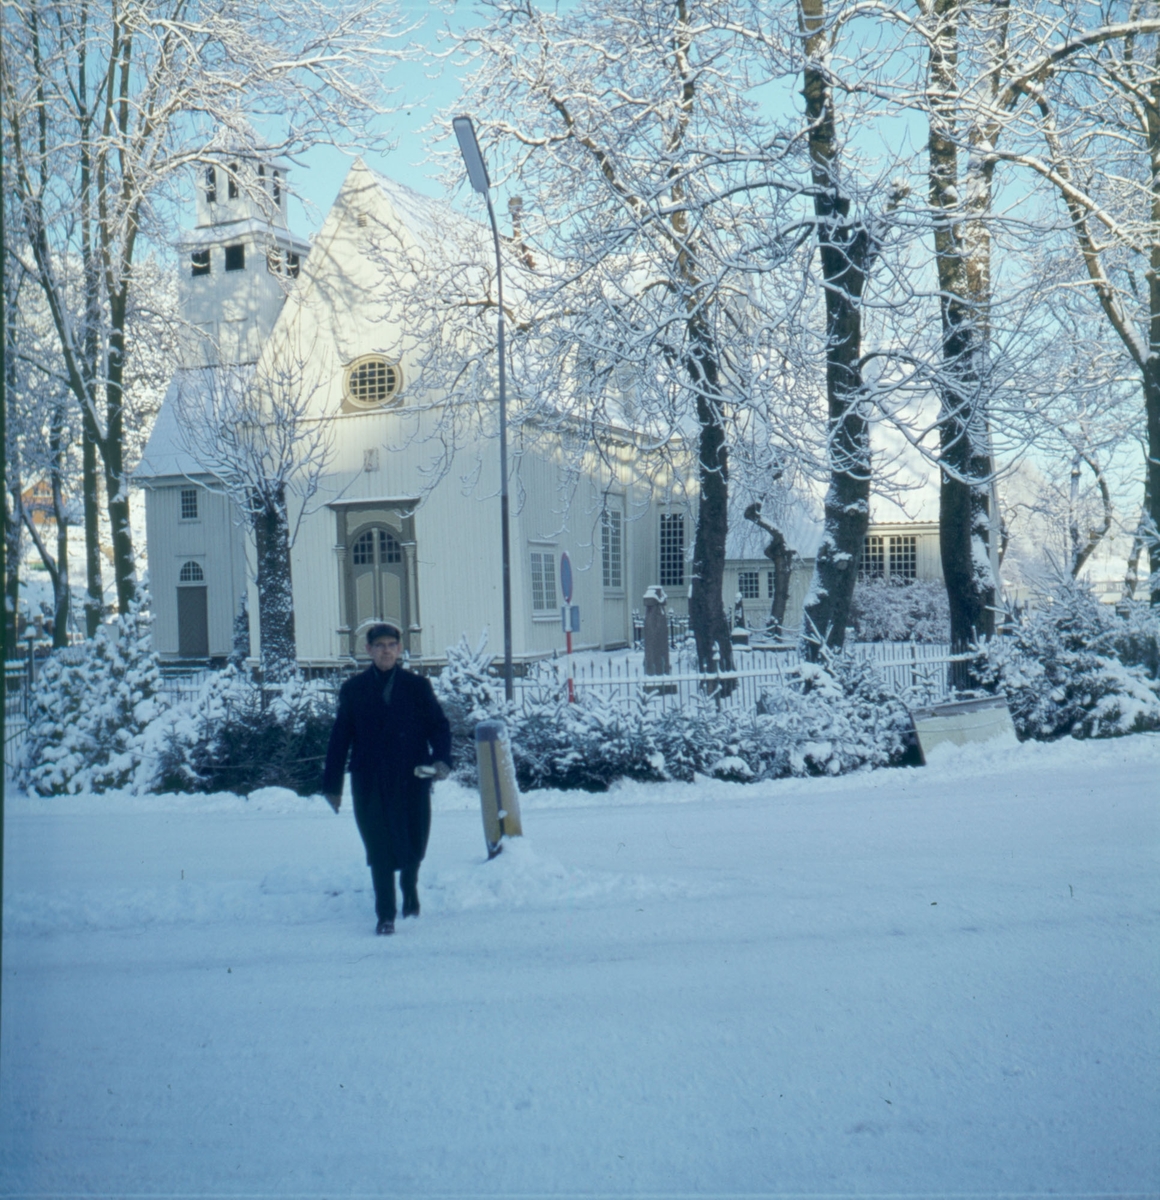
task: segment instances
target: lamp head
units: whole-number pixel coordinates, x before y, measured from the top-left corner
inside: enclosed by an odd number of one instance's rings
[[[476,192],[485,195],[490,188],[490,180],[476,136],[472,119],[465,115],[454,118],[452,123],[466,167],[471,186]]]

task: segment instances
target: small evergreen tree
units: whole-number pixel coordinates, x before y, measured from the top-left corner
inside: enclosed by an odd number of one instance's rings
[[[42,668],[31,696],[29,729],[17,774],[18,783],[39,795],[69,794],[129,786],[148,786],[149,765],[146,752],[145,729],[159,713],[160,670],[152,646],[148,591],[142,586],[127,615],[99,627],[93,639],[54,651]]]

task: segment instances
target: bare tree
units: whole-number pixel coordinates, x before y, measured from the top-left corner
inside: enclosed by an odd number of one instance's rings
[[[1138,532],[1151,557],[1150,603],[1160,606],[1160,171],[1160,10],[1155,3],[1107,4],[1091,7],[1065,6],[1066,29],[1040,72],[1025,71],[1012,84],[1029,110],[1030,126],[1022,143],[1005,156],[1051,183],[1065,210],[1088,284],[1105,318],[1138,373],[1144,404],[1144,504]]]
[[[268,156],[297,153],[317,143],[348,144],[354,128],[363,142],[374,141],[373,118],[387,110],[381,81],[400,52],[390,44],[404,32],[392,6],[361,0],[272,0],[173,0],[149,4],[108,0],[6,0],[2,66],[7,178],[19,201],[21,244],[13,248],[42,290],[50,309],[66,378],[83,420],[83,460],[90,613],[98,599],[97,459],[99,455],[113,548],[113,566],[120,612],[128,613],[136,591],[126,460],[126,372],[132,359],[129,332],[142,242],[166,247],[170,218],[193,164],[208,163],[212,137],[226,129],[253,140],[243,109],[266,113],[257,150]]]
[[[691,565],[690,620],[702,669],[731,665],[732,651],[722,592],[732,451],[741,414],[783,402],[761,386],[775,346],[788,332],[770,312],[784,302],[773,279],[807,239],[791,206],[801,195],[800,155],[790,131],[760,119],[753,91],[769,78],[774,35],[756,34],[765,24],[756,4],[694,0],[588,0],[565,12],[550,13],[529,0],[487,0],[482,7],[490,21],[457,40],[477,66],[464,93],[476,98],[490,160],[523,200],[519,243],[532,263],[513,345],[524,402],[523,425],[575,430],[577,444],[597,445],[610,429],[628,430],[665,470],[672,489],[686,479],[699,500]]]
[[[181,371],[175,411],[184,445],[214,486],[230,495],[253,535],[254,569],[259,605],[259,658],[264,682],[280,683],[297,672],[291,564],[291,552],[303,519],[312,512],[312,503],[333,456],[333,424],[317,411],[316,389],[305,382],[306,355],[293,360],[284,355],[257,368],[250,366],[217,366]]]

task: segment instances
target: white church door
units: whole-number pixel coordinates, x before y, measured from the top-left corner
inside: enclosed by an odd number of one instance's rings
[[[395,532],[386,527],[377,525],[364,530],[355,537],[349,549],[355,611],[353,626],[358,629],[373,621],[390,621],[399,624],[402,630],[407,631],[409,622],[405,552]]]

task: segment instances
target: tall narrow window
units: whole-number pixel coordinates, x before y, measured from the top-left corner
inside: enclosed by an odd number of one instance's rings
[[[211,269],[210,250],[194,251],[191,256],[191,272],[192,276],[199,276],[210,275]]]
[[[272,174],[273,184],[273,199],[276,205],[281,205],[281,192],[280,173],[275,169]]]
[[[225,271],[245,271],[245,247],[244,243],[225,246]]]
[[[281,273],[282,269],[282,255],[280,250],[276,247],[267,250],[266,260],[268,273],[277,275]]]
[[[239,165],[235,162],[230,164],[227,190],[229,199],[237,199],[239,194],[239,189],[237,173]]]
[[[205,168],[205,189],[206,199],[208,203],[215,203],[217,198],[216,183],[216,169],[212,165]]]
[[[300,271],[300,256],[296,253],[288,252],[286,256],[286,274],[293,278],[298,278]]]
[[[889,577],[911,583],[917,578],[917,537],[913,535],[894,536],[889,539]]]
[[[760,574],[757,570],[751,571],[746,570],[739,572],[738,588],[743,600],[755,600],[760,598]]]
[[[602,513],[601,532],[603,578],[603,588],[613,590],[620,590],[623,586],[623,515],[618,509],[607,509]]]
[[[533,611],[537,613],[554,612],[557,606],[555,555],[550,552],[531,552],[531,572]]]
[[[182,488],[180,496],[180,511],[182,520],[197,520],[199,515],[198,504],[198,490],[194,488]]]
[[[885,551],[884,538],[880,536],[867,536],[864,541],[861,557],[858,566],[858,576],[860,580],[882,580],[885,576]]]
[[[680,586],[684,585],[685,565],[685,548],[684,515],[680,513],[660,515],[660,560],[659,581],[661,586]]]

